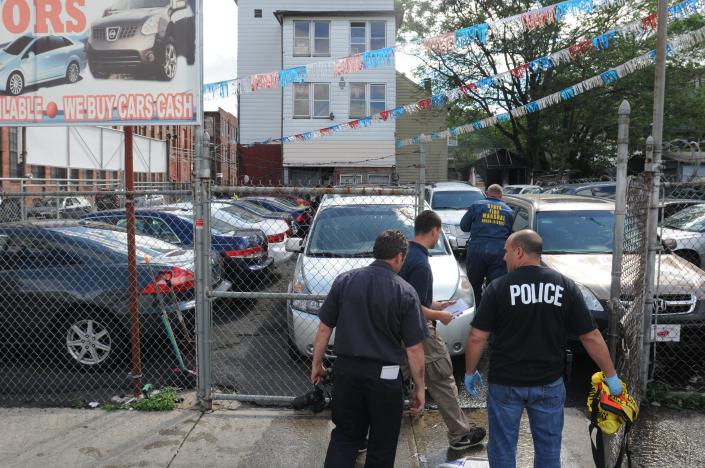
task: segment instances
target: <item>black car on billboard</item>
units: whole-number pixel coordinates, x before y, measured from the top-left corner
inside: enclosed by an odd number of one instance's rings
[[[112,74],[128,73],[143,78],[156,78],[160,80],[170,81],[176,76],[177,70],[178,56],[184,56],[189,66],[195,62],[196,17],[192,0],[120,0],[104,12],[103,17],[92,23],[87,46],[87,55],[90,71],[95,78],[102,79],[108,78]]]

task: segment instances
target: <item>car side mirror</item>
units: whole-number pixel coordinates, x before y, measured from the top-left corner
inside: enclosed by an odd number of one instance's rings
[[[27,59],[31,60],[32,59],[35,57],[35,53],[31,51],[30,51],[25,54],[24,58]]]
[[[303,240],[299,238],[289,238],[286,240],[285,249],[287,252],[298,253],[303,253]]]
[[[669,251],[674,251],[677,247],[677,242],[675,239],[669,238],[664,238],[666,239],[662,239],[662,244],[665,249]]]

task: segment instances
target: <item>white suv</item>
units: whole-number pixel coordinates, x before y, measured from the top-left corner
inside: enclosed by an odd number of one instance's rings
[[[449,181],[447,182],[440,182],[426,186],[424,195],[426,201],[435,212],[441,217],[443,224],[443,229],[450,243],[453,252],[463,252],[471,234],[461,231],[460,222],[470,205],[476,201],[485,198],[483,191],[467,183],[459,181]]]

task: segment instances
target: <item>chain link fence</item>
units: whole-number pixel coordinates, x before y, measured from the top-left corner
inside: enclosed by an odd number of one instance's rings
[[[705,266],[705,180],[694,180],[686,183],[664,183],[659,210],[660,236],[666,248],[658,257],[656,278],[658,299],[654,309],[653,360],[652,380],[668,385],[672,389],[691,391],[705,391],[705,362],[702,358],[705,347],[705,274],[702,270]]]

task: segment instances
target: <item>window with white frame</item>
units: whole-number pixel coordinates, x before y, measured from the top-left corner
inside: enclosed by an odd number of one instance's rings
[[[369,174],[368,177],[368,183],[372,185],[389,185],[390,181],[390,176],[388,175],[374,174]]]
[[[386,110],[386,84],[355,83],[350,83],[350,99],[349,118],[360,118]]]
[[[362,175],[358,174],[341,174],[340,177],[340,185],[358,185],[362,184]]]
[[[329,83],[301,83],[293,85],[293,92],[294,104],[293,117],[297,119],[326,118],[330,118],[330,87]]]
[[[297,21],[292,22],[294,23],[294,44],[293,55],[299,57],[319,56],[317,57],[330,56],[330,21]]]
[[[387,47],[386,30],[386,21],[377,20],[368,22],[362,21],[354,21],[350,23],[350,49],[351,55],[360,54],[369,50],[375,50]]]

